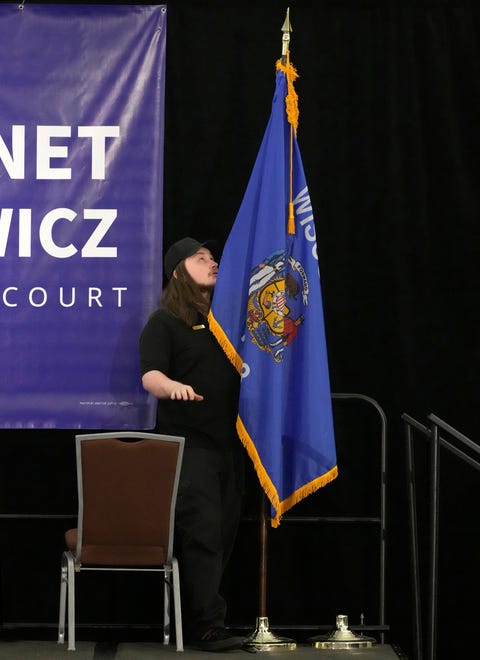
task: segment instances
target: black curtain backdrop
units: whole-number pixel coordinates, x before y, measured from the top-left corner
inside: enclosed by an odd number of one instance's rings
[[[377,400],[388,417],[388,508],[387,623],[391,626],[390,641],[412,652],[412,620],[404,442],[401,416],[405,411],[424,422],[431,411],[478,443],[477,399],[479,356],[478,330],[480,87],[480,10],[440,3],[390,7],[386,2],[212,2],[168,1],[164,225],[165,246],[186,235],[225,240],[236,215],[268,120],[274,87],[275,61],[281,55],[282,27],[288,5],[292,24],[291,58],[300,75],[296,85],[300,106],[298,139],[315,215],[332,391],[361,393]],[[376,576],[372,558],[377,548],[364,531],[284,527],[270,533],[270,616],[272,624],[330,623],[347,605],[351,619],[357,621],[362,607],[375,619]],[[478,617],[478,472],[442,452],[439,593],[439,658],[463,657],[472,648],[464,620]],[[70,514],[75,512],[73,430],[0,430],[0,514]],[[66,521],[5,518],[0,519],[0,619],[4,625],[14,622],[54,622],[57,615],[57,577]],[[359,418],[338,418],[340,483],[324,489],[306,507],[355,509],[359,491],[369,506],[379,452],[369,441],[374,423],[361,412]],[[233,623],[253,621],[257,613],[257,529],[252,522],[245,523],[226,583]],[[27,596],[18,586],[21,561],[38,541],[42,548],[30,573],[48,575]],[[426,511],[420,511],[423,580],[428,549]],[[419,486],[422,499],[428,482],[425,460],[420,461]],[[254,512],[258,505],[255,479],[250,475],[249,505]],[[113,617],[114,586],[103,604]],[[425,440],[418,438],[419,454],[425,459]]]

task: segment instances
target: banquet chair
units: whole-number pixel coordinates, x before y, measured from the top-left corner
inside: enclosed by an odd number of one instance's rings
[[[68,610],[68,650],[75,650],[75,577],[84,571],[147,571],[162,572],[164,584],[163,643],[170,644],[170,607],[172,590],[175,626],[176,650],[183,651],[183,641],[178,562],[173,555],[173,545],[175,506],[185,438],[151,433],[122,431],[76,435],[76,452],[78,503],[78,520],[76,529],[69,529],[65,534],[67,550],[62,554],[61,569],[58,644],[65,643],[65,617]]]

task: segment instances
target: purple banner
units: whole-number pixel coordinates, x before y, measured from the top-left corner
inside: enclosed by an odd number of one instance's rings
[[[0,427],[6,428],[141,429],[154,426],[155,404],[142,390],[138,363],[138,338],[147,316],[155,307],[161,286],[164,102],[166,31],[166,6],[36,5],[0,4]]]

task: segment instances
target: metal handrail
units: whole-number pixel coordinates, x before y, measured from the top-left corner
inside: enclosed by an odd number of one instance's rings
[[[476,453],[480,455],[480,446],[433,414],[427,416],[435,425],[449,433]],[[459,449],[443,437],[439,435],[439,441],[440,445],[476,469],[480,471],[480,463],[463,451]],[[421,432],[430,438],[431,433],[431,429],[425,426],[406,413],[404,413],[401,418],[410,426]]]
[[[440,459],[439,450],[441,446],[474,468],[480,470],[480,462],[457,447],[440,435],[439,429],[450,435],[474,452],[480,455],[480,446],[437,416],[429,413],[430,428],[422,424],[404,412],[402,419],[405,423],[407,451],[407,470],[409,509],[414,597],[415,641],[415,660],[422,660],[423,656],[421,632],[421,602],[419,572],[418,530],[416,504],[414,455],[412,429],[419,431],[430,440],[429,532],[430,543],[428,621],[427,634],[427,660],[435,660],[436,654],[437,632],[437,616],[438,548],[439,494],[439,463]]]
[[[371,405],[376,411],[380,419],[381,429],[381,474],[380,497],[380,555],[379,578],[379,622],[380,626],[385,626],[385,593],[386,571],[386,504],[387,500],[386,487],[387,459],[387,418],[385,412],[376,400],[371,397],[362,394],[354,393],[331,393],[332,399],[344,400],[347,399],[356,399],[364,401]],[[385,642],[383,632],[381,635],[381,643]]]
[[[346,400],[355,399],[364,401],[372,406],[379,415],[381,427],[380,441],[381,445],[381,472],[380,495],[380,517],[340,516],[285,515],[282,519],[282,523],[308,522],[339,523],[349,522],[374,523],[379,524],[380,530],[379,587],[379,625],[374,628],[380,632],[380,642],[384,644],[385,631],[390,628],[385,623],[385,599],[386,567],[386,480],[387,458],[386,444],[387,440],[387,418],[385,412],[376,400],[366,395],[355,393],[331,393],[332,400]],[[331,629],[331,624],[326,626],[315,626],[316,629]],[[362,630],[366,630],[366,626],[361,626]]]

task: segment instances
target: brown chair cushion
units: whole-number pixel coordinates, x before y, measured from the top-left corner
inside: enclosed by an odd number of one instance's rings
[[[161,566],[167,561],[166,550],[163,546],[121,545],[83,545],[82,550],[81,563],[85,565],[112,566]],[[75,555],[76,551],[77,537],[77,528],[68,530],[65,534],[65,539],[68,549]]]

